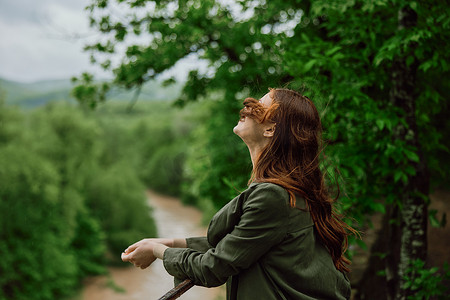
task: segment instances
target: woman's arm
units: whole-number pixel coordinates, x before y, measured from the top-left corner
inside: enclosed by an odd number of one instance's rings
[[[129,262],[142,269],[146,268],[158,258],[162,258],[165,249],[170,248],[186,248],[187,244],[186,239],[180,238],[171,239],[165,238],[147,238],[149,239],[144,239],[131,245],[122,253],[121,257],[124,262]]]
[[[173,246],[170,246],[170,243],[158,243],[154,245],[153,252],[154,256],[160,259],[163,259],[164,251],[168,248],[189,248],[198,251],[203,252],[203,253],[212,248],[208,242],[206,237],[190,237],[192,238],[180,239],[174,239]]]
[[[165,249],[162,253],[166,270],[172,275],[181,280],[188,278],[198,285],[207,286],[215,286],[223,284],[229,276],[237,274],[242,270],[247,268],[258,260],[274,246],[282,241],[286,234],[288,222],[288,193],[280,187],[272,184],[260,184],[248,197],[244,202],[240,221],[229,234],[228,234],[213,248],[204,253],[190,249]]]

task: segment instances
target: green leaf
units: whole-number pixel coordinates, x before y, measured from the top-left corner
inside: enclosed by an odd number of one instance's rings
[[[381,203],[376,203],[376,202],[371,205],[374,211],[380,212],[384,214],[386,213],[385,205]]]
[[[375,58],[373,63],[374,63],[375,66],[378,67],[384,59],[385,58],[381,55],[379,53]]]
[[[440,221],[438,220],[437,215],[438,211],[436,209],[432,209],[428,211],[428,215],[430,223],[432,227],[441,228],[443,228],[446,224],[446,213],[444,212]]]
[[[407,157],[410,161],[417,162],[419,162],[420,158],[419,157],[415,152],[404,149],[404,152]]]
[[[433,209],[434,210],[429,210],[428,215],[430,223],[432,227],[440,227],[440,224],[437,218],[436,219],[437,210]]]
[[[408,176],[404,173],[403,172],[401,178],[403,183],[406,184],[407,184],[409,180]]]
[[[401,170],[397,170],[394,174],[394,182],[398,182],[402,177],[403,176],[403,172]]]
[[[404,170],[408,175],[413,176],[416,174],[416,170],[413,166],[409,165],[405,167]]]
[[[333,54],[343,48],[341,46],[337,46],[325,52],[325,56],[329,56],[333,55]]]
[[[306,63],[303,67],[303,71],[306,73],[307,72],[313,67],[316,62],[316,60],[312,59]]]
[[[377,119],[376,122],[377,125],[380,130],[384,130],[383,129],[385,125],[385,124],[384,120],[380,119]]]
[[[407,66],[410,66],[415,60],[413,56],[409,56],[406,58],[406,62]]]
[[[419,66],[419,69],[421,69],[425,72],[430,68],[432,67],[433,63],[431,60],[427,60],[429,61],[426,61]]]

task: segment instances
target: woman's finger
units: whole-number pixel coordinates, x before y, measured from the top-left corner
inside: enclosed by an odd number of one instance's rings
[[[125,253],[121,253],[121,257],[122,261],[127,262],[131,262],[132,264],[133,260],[133,254],[132,256],[131,252],[128,254],[124,252]]]
[[[129,247],[124,250],[124,253],[128,254],[129,253],[134,251],[138,246],[138,243],[140,242],[133,244],[129,246]]]
[[[127,262],[127,256],[125,252],[121,253],[121,260],[125,262],[126,260]]]

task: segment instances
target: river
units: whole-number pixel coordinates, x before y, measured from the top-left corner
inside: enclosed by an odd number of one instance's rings
[[[157,299],[170,290],[173,286],[173,278],[165,271],[161,260],[157,260],[148,268],[144,270],[132,266],[124,268],[109,267],[109,276],[98,276],[89,278],[86,282],[82,293],[80,299],[85,300],[126,300]],[[184,206],[179,200],[174,198],[157,194],[153,192],[148,192],[148,197],[149,205],[153,207],[153,214],[158,230],[159,237],[176,237],[201,236],[206,234],[206,227],[200,225],[201,221],[201,212],[193,207]],[[224,287],[212,288],[207,288],[195,286],[182,295],[179,299],[190,300],[199,299],[212,300],[225,299],[225,291]]]

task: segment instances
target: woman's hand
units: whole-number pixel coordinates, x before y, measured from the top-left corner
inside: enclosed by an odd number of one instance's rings
[[[130,246],[122,253],[121,257],[124,262],[129,262],[142,269],[146,268],[158,258],[154,254],[154,248],[157,243],[154,241],[158,239],[144,239]]]
[[[158,258],[162,259],[164,254],[165,249],[169,247],[180,248],[186,248],[186,239],[182,238],[183,239],[178,238],[174,239],[166,238],[150,238],[148,239],[144,239],[128,247],[121,255],[121,259],[125,262],[129,262],[142,269],[146,268]]]

